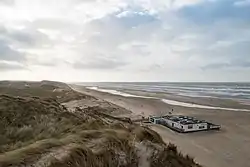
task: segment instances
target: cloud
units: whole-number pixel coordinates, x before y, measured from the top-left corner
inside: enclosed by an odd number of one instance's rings
[[[17,63],[13,63],[5,61],[0,61],[0,72],[6,71],[21,70],[26,69],[26,67],[22,65]]]
[[[30,25],[28,24],[19,29],[18,26],[15,28],[8,28],[8,29],[0,24],[0,38],[5,40],[9,42],[12,45],[18,48],[27,47],[40,47],[46,44],[46,45],[51,44],[51,42],[47,35],[39,31],[39,29],[35,29],[31,27],[29,27]]]
[[[114,70],[121,69],[124,65],[125,67],[126,63],[118,60],[112,59],[105,59],[105,57],[96,57],[95,59],[83,61],[77,62],[73,64],[73,67],[77,69],[87,69],[104,70]]]
[[[234,5],[239,7],[243,7],[248,6],[250,5],[250,0],[242,0],[234,2]]]
[[[145,26],[145,24],[148,24],[152,22],[157,21],[157,20],[156,16],[152,15],[146,11],[147,12],[143,11],[138,12],[134,11],[125,11],[123,12],[119,12],[116,16],[118,19],[113,18],[119,23],[117,24],[119,24],[129,28],[133,27],[133,28],[141,25]]]
[[[246,5],[241,5],[241,8],[237,7],[237,4],[245,4],[248,2],[247,1],[227,0],[221,0],[217,1],[205,1],[196,5],[190,6],[186,6],[182,8],[177,12],[181,16],[191,20],[195,23],[210,24],[214,22],[221,21],[229,19],[229,20],[234,19],[244,20],[249,23],[250,11],[248,6]]]
[[[169,12],[158,14],[150,14],[152,13],[138,10],[136,12],[132,9],[120,11],[102,18],[94,20],[85,25],[95,33],[88,38],[83,47],[83,57],[92,52],[87,50],[98,50],[98,53],[106,53],[101,56],[112,54],[122,62],[126,62],[126,66],[123,66],[122,71],[136,71],[139,73],[163,73],[167,71],[174,73],[180,73],[190,70],[194,74],[192,77],[196,75],[193,70],[220,70],[219,65],[232,66],[228,68],[238,68],[245,63],[231,64],[227,64],[227,62],[235,61],[237,56],[239,60],[244,61],[248,52],[246,40],[249,36],[248,25],[244,21],[240,22],[235,20],[223,21],[218,20],[216,24],[198,25],[194,24],[184,17],[176,16],[175,13],[180,11]],[[128,19],[130,23],[137,20],[140,16],[153,18],[145,21],[143,19],[135,26],[124,21]],[[91,66],[98,70],[101,65],[97,63],[98,65],[93,64],[88,62],[78,65],[87,67],[81,69],[92,69],[86,64],[92,64]],[[92,59],[92,55],[86,59]],[[243,70],[247,66],[242,66]],[[232,26],[235,22],[239,23]],[[111,69],[114,67],[110,65]]]
[[[218,63],[206,65],[207,66],[202,67],[203,70],[212,70],[225,69],[232,68],[230,69],[235,68],[248,68],[249,70],[250,66],[250,61],[244,62],[246,61],[237,61],[239,62],[235,61],[237,62],[222,63]]]
[[[220,78],[225,80],[235,78],[230,70],[235,70],[236,74],[240,73],[239,80],[250,74],[249,67],[249,61],[250,17],[248,0],[140,0],[136,1],[118,0],[101,0],[97,1],[83,0],[61,0],[59,4],[54,0],[46,2],[39,0],[28,1],[24,0],[19,0],[7,5],[0,2],[0,60],[10,63],[17,62],[30,69],[29,76],[36,78],[57,77],[64,80],[76,80],[81,78],[98,81],[100,77],[103,81],[106,73],[111,78],[121,80],[179,80],[194,80],[198,78],[211,80]],[[62,71],[65,75],[61,75]]]
[[[12,61],[21,62],[25,60],[25,55],[24,57],[23,53],[20,52],[12,48],[11,49],[11,45],[10,47],[7,42],[3,40],[0,40],[0,60]]]
[[[55,30],[68,30],[72,31],[72,28],[74,31],[76,27],[77,29],[78,24],[72,21],[73,20],[58,18],[40,18],[35,20],[29,23],[32,28],[38,29],[42,29]]]
[[[31,27],[28,27],[31,25],[27,24],[25,28],[8,28],[0,25],[0,60],[3,60],[11,62],[17,62],[21,63],[26,66],[31,66],[34,64],[47,64],[49,63],[44,63],[44,61],[39,62],[40,59],[39,56],[44,57],[48,56],[46,55],[38,55],[33,51],[36,50],[42,50],[48,48],[48,47],[52,49],[53,45],[52,40],[49,39],[48,36]],[[8,66],[13,67],[20,67],[17,65],[13,65],[11,64]],[[52,60],[54,59],[53,57]]]
[[[27,45],[33,47],[35,47],[37,45],[43,45],[45,43],[49,44],[48,43],[50,42],[46,35],[36,30],[28,29],[16,31],[11,32],[8,34],[10,39],[14,42],[18,42],[18,44],[23,45]]]
[[[0,4],[7,5],[13,5],[14,4],[14,0],[0,0]]]

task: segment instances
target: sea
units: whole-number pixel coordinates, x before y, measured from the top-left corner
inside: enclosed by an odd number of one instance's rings
[[[126,89],[127,90],[137,90],[142,91],[153,92],[170,93],[183,96],[196,97],[202,97],[223,98],[245,100],[250,100],[250,83],[224,82],[226,83],[210,82],[190,82],[186,83],[182,82],[129,82],[95,82],[93,83],[82,83],[80,84],[93,89],[97,89],[101,91],[104,91],[112,93],[118,92],[122,93],[122,90]],[[124,93],[125,97],[127,95]]]
[[[163,82],[93,82],[91,83],[78,83],[76,84],[84,86],[89,89],[121,96],[127,97],[150,98],[156,99],[173,106],[180,106],[192,108],[199,108],[217,110],[240,111],[245,111],[250,112],[250,109],[226,108],[219,106],[211,106],[199,104],[185,102],[162,98],[149,96],[143,96],[132,94],[126,93],[125,89],[126,90],[163,93],[170,93],[176,95],[190,97],[206,97],[210,98],[231,99],[237,101],[243,104],[250,105],[250,83],[217,83],[209,82],[203,83],[205,82],[199,83],[195,82],[191,83],[190,82],[186,83],[182,82],[183,83]]]

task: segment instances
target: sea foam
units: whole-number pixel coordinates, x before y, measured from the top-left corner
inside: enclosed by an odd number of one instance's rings
[[[219,110],[236,111],[250,111],[250,110],[246,109],[240,109],[230,108],[226,108],[211,106],[202,105],[190,103],[183,102],[172,100],[156,98],[157,97],[142,96],[130,94],[115,90],[108,89],[104,89],[96,87],[87,87],[88,89],[95,90],[101,92],[109,93],[115,95],[117,95],[125,97],[129,97],[146,98],[156,99],[160,100],[165,103],[170,105],[186,107],[191,108],[197,108],[206,109]]]

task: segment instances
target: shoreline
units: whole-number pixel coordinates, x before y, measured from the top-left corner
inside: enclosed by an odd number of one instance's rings
[[[154,115],[159,116],[166,114],[174,108],[173,114],[178,115],[185,115],[195,117],[199,119],[206,120],[213,123],[221,125],[222,127],[220,131],[209,131],[186,134],[181,134],[173,131],[165,127],[156,125],[150,125],[150,128],[158,132],[166,143],[170,142],[178,146],[179,150],[185,154],[195,157],[195,161],[204,166],[205,167],[219,167],[223,166],[232,167],[245,167],[249,165],[250,153],[249,146],[250,148],[250,126],[249,122],[250,118],[250,112],[238,111],[215,110],[198,108],[191,108],[179,106],[175,106],[164,103],[162,101],[155,99],[132,97],[126,97],[110,94],[106,92],[100,92],[88,89],[82,86],[73,86],[75,90],[104,100],[126,109],[132,112],[128,117],[133,118],[133,117]],[[197,99],[197,101],[204,101],[204,99]],[[171,97],[178,100],[179,97]],[[217,104],[221,102],[211,101]],[[225,103],[231,101],[224,101]],[[191,101],[192,99],[186,99]]]
[[[139,91],[134,91],[135,94],[130,94],[131,92],[125,90],[124,92],[116,90],[106,89],[104,89],[96,87],[84,87],[87,89],[107,93],[114,95],[126,97],[143,98],[150,99],[154,99],[163,101],[165,103],[170,104],[168,105],[178,106],[192,108],[210,109],[213,110],[220,110],[237,111],[241,111],[250,112],[250,107],[249,109],[243,108],[230,108],[217,106],[205,105],[200,104],[192,102],[179,101],[170,99],[167,99],[163,97],[157,97],[141,95],[136,95],[136,92],[137,92],[141,93]],[[226,99],[222,99],[216,98],[219,100],[224,100]],[[194,97],[188,97],[191,98],[196,98]],[[178,95],[173,95],[176,96],[180,96]],[[211,99],[215,99],[213,98],[208,98]],[[185,98],[187,98],[186,96]],[[232,100],[231,98],[230,100]]]

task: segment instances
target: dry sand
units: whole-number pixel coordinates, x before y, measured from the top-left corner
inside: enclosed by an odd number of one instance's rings
[[[110,102],[127,109],[133,112],[132,117],[139,115],[147,116],[152,115],[161,115],[165,114],[172,109],[174,109],[174,114],[183,114],[207,120],[222,126],[221,131],[200,132],[185,134],[181,134],[159,125],[152,125],[151,128],[158,132],[161,135],[165,142],[170,142],[176,144],[181,151],[194,157],[196,161],[206,167],[250,167],[250,112],[230,111],[218,110],[202,109],[173,106],[166,104],[159,100],[128,97],[124,97],[86,89],[82,87],[73,87],[77,90],[82,92]],[[178,97],[174,98],[178,100]],[[217,100],[216,104],[218,104]]]
[[[107,110],[112,111],[112,115],[130,115],[132,113],[131,111],[121,107],[113,103],[111,103],[107,101],[101,99],[95,98],[85,98],[87,99],[75,100],[64,103],[61,103],[71,112],[75,112],[75,108],[78,107],[82,109],[90,107],[95,107],[97,106]]]

